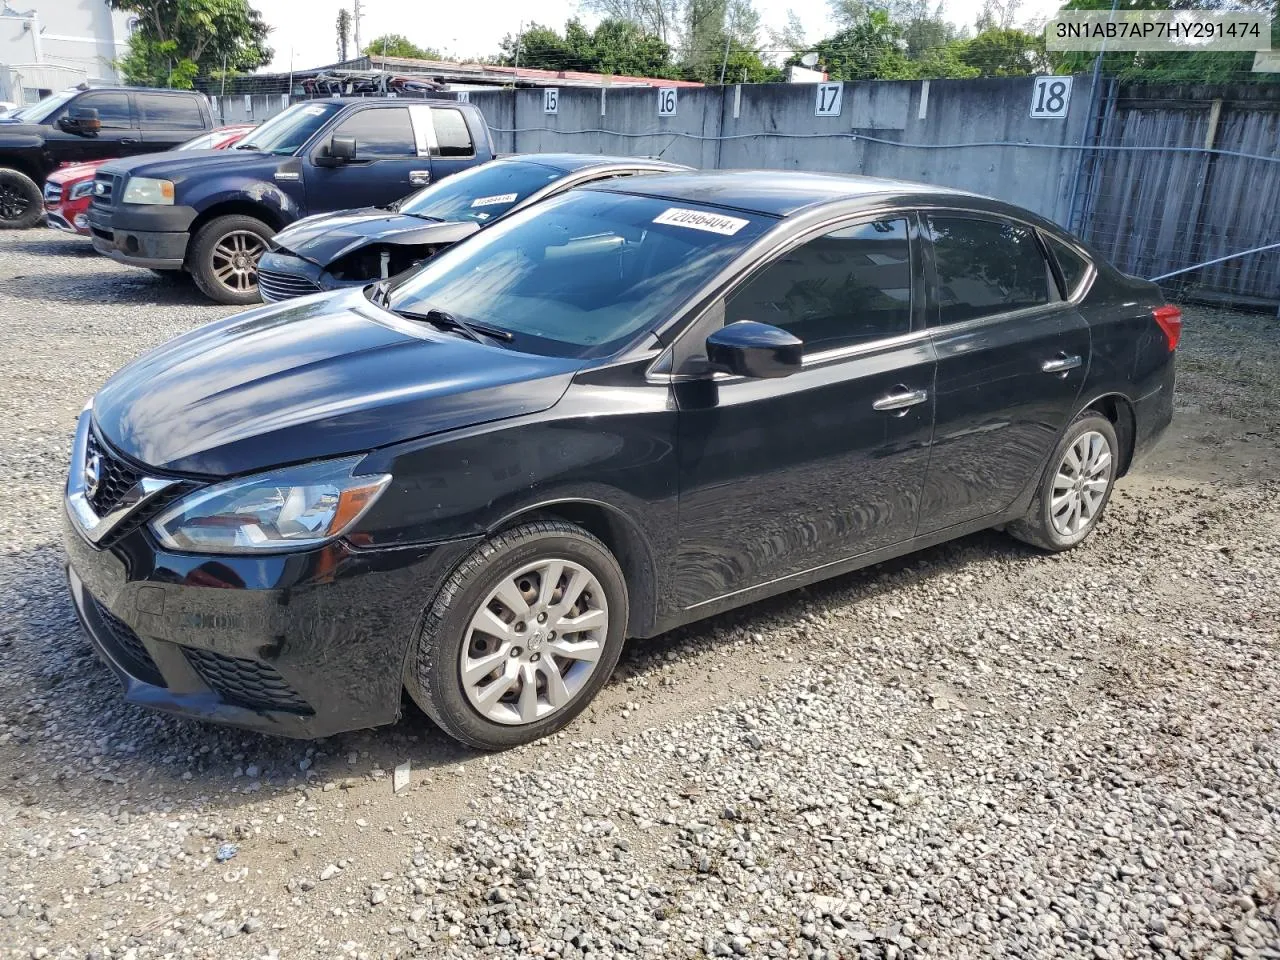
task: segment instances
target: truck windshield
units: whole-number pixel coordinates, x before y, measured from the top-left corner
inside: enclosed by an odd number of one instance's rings
[[[313,101],[293,105],[265,122],[234,148],[240,150],[253,150],[280,155],[292,155],[333,116],[345,106],[341,101]]]
[[[553,356],[583,358],[609,356],[658,324],[674,317],[685,301],[777,221],[772,217],[648,197],[593,190],[572,191],[521,210],[433,258],[389,294],[387,308],[410,318],[446,314],[509,335],[512,349]]]
[[[48,96],[34,104],[22,108],[9,114],[6,119],[18,120],[28,123],[41,123],[81,91],[73,89]]]
[[[500,160],[480,165],[453,175],[421,190],[400,201],[396,212],[428,219],[446,221],[467,221],[485,224],[503,215],[515,205],[546,185],[566,175],[563,171],[536,163],[508,160]]]

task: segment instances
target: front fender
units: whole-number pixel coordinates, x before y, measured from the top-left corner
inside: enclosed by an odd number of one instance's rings
[[[299,202],[279,185],[269,180],[227,175],[196,184],[188,182],[187,188],[180,199],[182,203],[203,213],[216,207],[229,204],[251,204],[263,210],[276,227],[280,227],[299,219],[304,212]]]

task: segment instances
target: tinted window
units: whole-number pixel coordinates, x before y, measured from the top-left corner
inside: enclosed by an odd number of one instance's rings
[[[96,93],[87,95],[75,101],[69,109],[73,111],[80,108],[92,108],[97,110],[102,127],[119,129],[131,127],[130,105],[128,95],[121,93]]]
[[[768,217],[706,208],[678,207],[669,200],[593,191],[570,191],[509,216],[427,262],[392,294],[394,309],[421,313],[432,307],[513,332],[512,349],[569,357],[607,356],[647,329],[670,318],[688,298],[776,221]]]
[[[198,130],[203,129],[205,124],[197,102],[192,97],[170,96],[140,93],[136,95],[141,126],[146,127],[168,129],[182,129]]]
[[[911,271],[906,219],[895,219],[862,224],[832,232],[798,247],[751,278],[726,301],[726,324],[748,319],[781,327],[804,341],[807,354],[909,332],[911,324]]]
[[[1033,230],[1005,222],[965,218],[929,217],[928,222],[934,246],[941,324],[954,323],[1047,303],[1050,299],[1050,273]]]
[[[1046,240],[1058,264],[1064,279],[1066,288],[1063,292],[1065,297],[1070,297],[1079,287],[1088,272],[1089,264],[1082,256],[1069,247],[1050,236],[1046,236]]]
[[[433,109],[432,114],[438,147],[438,155],[444,157],[468,157],[473,155],[474,151],[469,131],[461,111],[450,109]]]
[[[563,177],[563,172],[542,165],[517,161],[497,161],[480,165],[450,176],[408,197],[398,205],[399,212],[439,220],[489,222],[504,214],[513,206],[546,185]]]
[[[356,159],[404,157],[413,157],[417,155],[414,135],[407,107],[364,109],[342,122],[333,132],[333,136],[355,137],[357,144]]]

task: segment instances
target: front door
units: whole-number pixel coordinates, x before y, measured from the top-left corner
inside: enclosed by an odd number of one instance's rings
[[[123,91],[92,91],[75,98],[50,121],[51,126],[46,135],[46,149],[59,165],[127,156],[142,151],[141,136],[133,116],[131,96]],[[81,108],[91,108],[98,111],[101,128],[96,134],[81,134],[64,131],[57,121]]]
[[[908,539],[914,535],[932,428],[933,349],[923,325],[923,292],[916,241],[909,236],[908,218],[901,216],[846,226],[789,250],[746,279],[725,300],[724,323],[750,319],[784,328],[805,342],[805,367],[787,378],[761,380],[726,377],[677,382],[680,479],[678,586],[680,605],[685,608]]]
[[[1062,300],[1034,228],[985,214],[938,211],[923,216],[925,231],[932,242],[935,296],[931,308],[932,336],[938,358],[934,442],[921,508],[920,534],[995,515],[1010,507],[1027,485],[1038,478],[1044,461],[1070,417],[1086,374],[1090,353],[1089,325],[1071,304]]]
[[[305,188],[308,214],[323,213],[335,210],[388,205],[420,187],[423,173],[430,170],[430,158],[425,154],[419,156],[418,143],[408,106],[372,105],[349,115],[328,131],[323,143],[313,148],[305,172]],[[333,166],[325,165],[330,139],[334,137],[350,137],[356,140],[356,159]]]

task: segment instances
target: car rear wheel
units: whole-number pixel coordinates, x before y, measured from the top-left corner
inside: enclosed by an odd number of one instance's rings
[[[578,526],[558,521],[536,521],[505,531],[482,543],[451,576],[426,614],[406,670],[406,685],[413,699],[447,734],[472,747],[496,751],[530,742],[560,730],[582,711],[610,677],[621,651],[628,614],[628,594],[621,568],[603,543]]]
[[[187,267],[200,290],[208,297],[222,304],[246,305],[259,303],[257,264],[266,248],[273,231],[267,224],[251,216],[235,214],[215,218],[200,228],[192,240],[187,261]]]
[[[1108,419],[1093,410],[1086,410],[1072,423],[1055,449],[1026,516],[1008,526],[1008,532],[1020,540],[1049,551],[1058,552],[1071,548],[1085,539],[1099,522],[1113,490],[1119,464],[1119,447],[1114,427]]]
[[[35,226],[44,214],[43,199],[39,185],[19,171],[11,169],[0,169],[0,229],[25,229]]]

